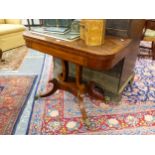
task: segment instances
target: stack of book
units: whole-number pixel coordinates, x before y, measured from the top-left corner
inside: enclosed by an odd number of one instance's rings
[[[69,41],[74,41],[80,38],[80,34],[76,33],[72,33],[74,32],[69,29],[71,28],[57,27],[42,27],[38,28],[33,28],[32,27],[31,32],[34,33],[41,35],[50,37],[62,40]]]

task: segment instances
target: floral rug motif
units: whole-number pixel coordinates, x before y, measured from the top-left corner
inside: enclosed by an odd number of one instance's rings
[[[3,60],[4,58],[5,62],[0,62],[0,70],[18,70],[18,69],[21,65],[25,57],[28,52],[28,50],[26,46],[21,46],[23,47],[20,47],[7,51],[3,53]]]
[[[141,59],[136,62],[135,74],[136,73],[132,87],[131,86],[127,86],[123,93],[122,98],[119,104],[114,103],[110,102],[107,105],[103,102],[91,99],[86,95],[84,99],[85,106],[89,119],[91,123],[89,130],[83,122],[80,111],[78,106],[76,97],[69,93],[65,91],[60,90],[51,96],[37,100],[34,104],[30,125],[28,129],[28,134],[155,134],[155,61],[147,59]],[[51,67],[51,72],[47,74],[42,76],[40,83],[39,82],[38,93],[48,89],[52,86],[47,85],[47,81],[51,76],[53,67]]]
[[[14,130],[15,129],[23,109],[24,109],[24,105],[25,105],[30,93],[36,78],[36,76],[0,76],[0,135],[13,134]]]

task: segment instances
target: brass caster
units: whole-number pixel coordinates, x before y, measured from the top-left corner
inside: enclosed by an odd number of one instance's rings
[[[88,118],[84,120],[84,122],[87,128],[90,128],[91,123]]]
[[[105,100],[108,101],[110,101],[110,97],[109,96],[105,96]]]
[[[109,103],[111,100],[112,99],[108,96],[105,96],[104,100],[105,104]]]

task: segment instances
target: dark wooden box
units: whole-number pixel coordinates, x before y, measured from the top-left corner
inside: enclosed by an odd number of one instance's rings
[[[144,28],[145,20],[141,19],[107,19],[106,22],[106,34],[117,36],[124,38],[141,38],[142,34],[142,29]]]

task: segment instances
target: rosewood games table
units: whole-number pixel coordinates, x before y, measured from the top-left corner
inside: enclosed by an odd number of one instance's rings
[[[26,42],[27,47],[34,49],[53,56],[54,57],[61,59],[62,65],[62,73],[55,79],[48,81],[54,84],[53,89],[45,94],[41,94],[40,97],[45,97],[54,93],[57,89],[61,89],[66,90],[77,96],[79,101],[79,105],[82,115],[84,122],[89,125],[87,114],[84,106],[83,99],[83,94],[86,93],[96,98],[104,100],[104,96],[99,93],[94,93],[92,86],[94,85],[91,81],[88,85],[82,82],[82,71],[83,67],[86,67],[95,70],[101,71],[108,70],[114,67],[118,63],[123,60],[122,72],[120,79],[120,83],[122,83],[131,77],[133,78],[134,74],[133,70],[135,65],[136,58],[138,53],[139,40],[126,39],[122,39],[118,37],[110,36],[106,36],[105,43],[101,46],[92,47],[88,46],[80,39],[76,40],[77,41],[70,42],[59,40],[49,37],[32,33],[28,31],[24,33],[24,37]],[[75,72],[76,70],[75,79],[69,77],[69,69],[68,65],[70,62],[76,65]]]

